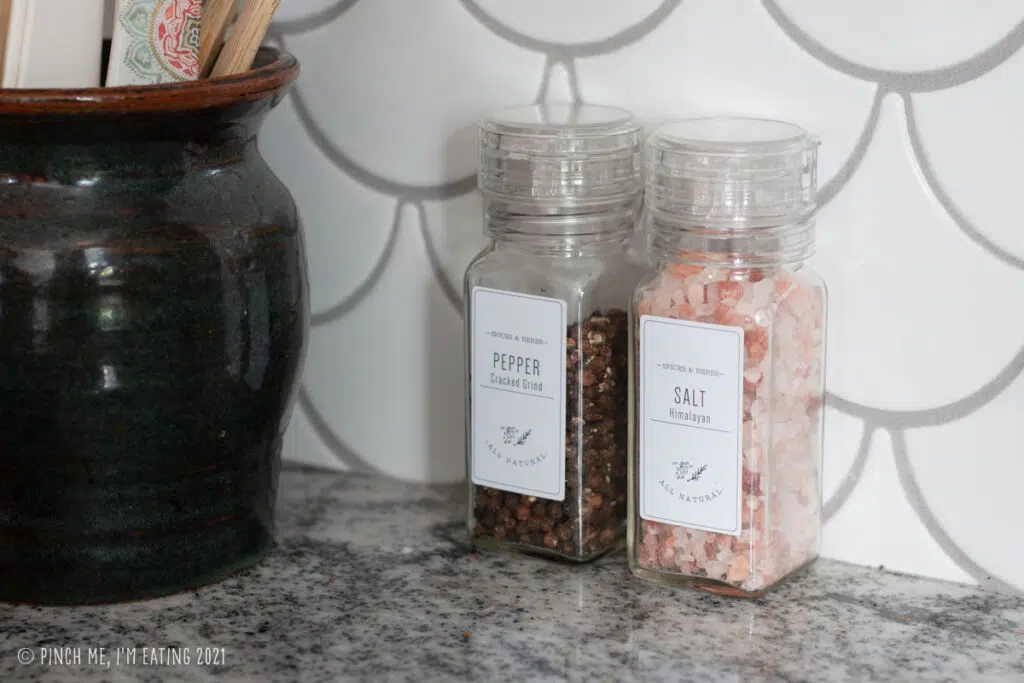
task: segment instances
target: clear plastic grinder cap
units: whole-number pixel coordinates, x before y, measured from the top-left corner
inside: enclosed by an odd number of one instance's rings
[[[647,146],[647,206],[651,213],[667,219],[713,228],[734,229],[763,227],[808,221],[816,209],[818,140],[801,127],[788,123],[766,119],[731,117],[712,117],[681,120],[661,127],[652,134]]]
[[[478,184],[486,198],[519,205],[530,205],[560,213],[559,209],[587,211],[637,201],[643,192],[643,126],[627,111],[613,107],[566,103],[523,106],[499,111],[480,124],[480,160]]]

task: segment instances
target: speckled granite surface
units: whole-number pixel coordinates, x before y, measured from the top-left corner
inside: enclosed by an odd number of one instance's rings
[[[463,545],[461,489],[428,488],[354,476],[290,470],[283,473],[280,547],[261,567],[199,591],[149,602],[80,609],[0,606],[0,681],[288,681],[677,681],[745,683],[768,681],[1024,681],[1024,598],[827,562],[758,602],[743,602],[632,581],[619,555],[579,568],[525,557],[473,554]],[[40,666],[42,647],[80,647],[81,665]],[[171,646],[192,663],[161,664],[151,648]],[[199,647],[217,647],[227,661],[212,667],[196,662]],[[110,667],[88,665],[88,647],[105,648]],[[19,664],[19,649],[28,648],[34,662]],[[135,664],[126,664],[127,651],[119,648],[137,647]]]

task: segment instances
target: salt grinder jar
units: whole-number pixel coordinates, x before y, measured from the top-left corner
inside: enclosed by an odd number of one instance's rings
[[[480,125],[480,184],[485,206],[484,231],[491,241],[466,272],[468,379],[469,533],[474,543],[482,547],[550,555],[578,562],[592,560],[619,544],[625,532],[628,429],[628,305],[642,272],[626,251],[638,223],[642,192],[642,128],[626,110],[588,105],[538,105],[502,111]]]
[[[821,509],[821,439],[826,292],[822,280],[805,265],[813,251],[817,142],[800,127],[781,122],[736,117],[683,120],[655,131],[647,145],[646,227],[652,270],[637,287],[631,310],[631,383],[636,415],[631,443],[628,554],[630,568],[636,576],[738,596],[756,597],[818,556]]]

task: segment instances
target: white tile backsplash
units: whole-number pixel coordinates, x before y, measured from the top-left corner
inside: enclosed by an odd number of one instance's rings
[[[706,113],[745,113],[793,120],[822,137],[818,268],[830,285],[825,554],[838,559],[1024,591],[1024,547],[1018,542],[1017,485],[1023,479],[1024,319],[1013,304],[1024,289],[1024,230],[1019,229],[1017,158],[1023,150],[1024,0],[980,0],[970,3],[873,0],[554,0],[411,2],[400,0],[315,0],[283,3],[273,36],[303,61],[302,82],[268,123],[262,142],[267,158],[294,192],[305,220],[312,282],[313,330],[307,369],[287,448],[291,459],[326,467],[371,469],[401,479],[446,482],[464,478],[461,276],[482,243],[473,175],[476,161],[473,122],[493,108],[545,97],[624,105],[647,119]]]

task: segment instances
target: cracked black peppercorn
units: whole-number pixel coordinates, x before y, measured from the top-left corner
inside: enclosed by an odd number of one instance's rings
[[[578,561],[593,559],[614,548],[623,535],[626,509],[628,325],[626,312],[619,310],[590,314],[582,323],[569,326],[566,335],[566,358],[565,495],[563,501],[554,501],[481,486],[473,486],[473,538],[484,545],[495,542],[503,546],[555,555]]]

